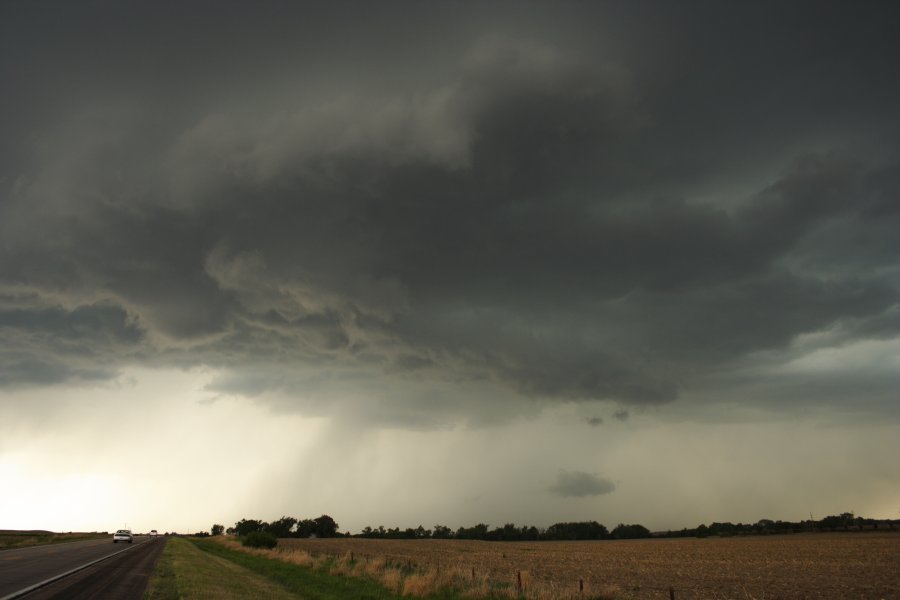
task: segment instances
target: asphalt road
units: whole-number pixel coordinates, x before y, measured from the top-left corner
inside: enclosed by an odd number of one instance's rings
[[[115,556],[24,596],[28,600],[95,598],[126,599],[140,599],[146,587],[147,581],[164,546],[163,538],[136,537],[133,544],[114,544],[108,539],[33,547],[0,552],[0,598],[100,558],[120,553]]]

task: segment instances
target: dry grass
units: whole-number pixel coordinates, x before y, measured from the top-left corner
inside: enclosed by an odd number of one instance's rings
[[[296,552],[312,565],[329,557],[334,575],[371,577],[407,596],[423,596],[450,586],[467,596],[519,596],[517,574],[521,573],[522,597],[537,598],[668,598],[671,587],[679,599],[716,599],[767,600],[778,598],[832,599],[837,598],[900,598],[900,576],[896,575],[900,559],[900,534],[892,533],[830,534],[702,539],[698,538],[586,542],[494,542],[451,540],[283,539],[271,555],[289,561]]]
[[[96,532],[60,533],[45,531],[34,531],[0,530],[0,549],[17,548],[49,544],[54,544],[95,539],[105,539],[111,537],[106,532],[100,533]]]

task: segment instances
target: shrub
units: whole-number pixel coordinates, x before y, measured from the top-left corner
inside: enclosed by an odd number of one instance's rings
[[[247,534],[242,540],[242,544],[245,546],[257,548],[274,548],[277,544],[277,538],[269,532],[257,531]]]

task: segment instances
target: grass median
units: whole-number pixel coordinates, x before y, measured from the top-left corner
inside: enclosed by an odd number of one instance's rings
[[[169,538],[144,596],[144,600],[196,600],[215,599],[228,600],[261,599],[282,600],[306,597],[290,591],[275,581],[224,557],[202,550],[200,546],[184,538]]]
[[[168,538],[143,600],[248,599],[267,599],[277,600],[302,598],[308,600],[388,600],[397,598],[397,590],[389,590],[381,584],[368,578],[338,576],[330,573],[326,565],[320,563],[319,568],[295,564],[227,547],[212,540],[178,538]]]
[[[229,562],[279,585],[295,598],[304,598],[310,600],[344,600],[348,599],[369,600],[382,600],[397,599],[397,590],[389,590],[377,582],[366,578],[336,576],[323,569],[300,565],[227,547],[215,541],[202,539],[191,540],[197,549],[212,557]]]

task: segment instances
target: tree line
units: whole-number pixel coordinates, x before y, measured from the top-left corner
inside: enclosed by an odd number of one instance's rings
[[[895,520],[880,520],[856,516],[851,512],[846,512],[838,515],[831,515],[818,520],[812,519],[794,522],[778,520],[762,519],[754,523],[748,523],[714,522],[709,525],[702,524],[697,527],[655,534],[662,537],[725,537],[741,535],[757,535],[780,534],[811,532],[881,530],[894,530],[899,522]]]
[[[242,519],[226,529],[220,523],[212,526],[212,535],[220,535],[224,532],[230,535],[246,536],[252,533],[269,533],[278,538],[286,538],[295,537],[299,538],[320,537],[326,538],[339,536],[338,530],[339,525],[330,515],[322,515],[314,519],[298,519],[293,517],[283,516],[277,520],[270,522],[253,519]]]
[[[422,526],[404,529],[366,526],[356,537],[387,539],[468,539],[492,541],[586,540],[631,539],[654,537],[723,537],[741,535],[760,535],[808,532],[812,531],[893,530],[899,522],[858,517],[851,513],[842,513],[821,519],[796,522],[778,520],[762,519],[754,523],[715,522],[681,530],[652,533],[641,524],[619,524],[611,530],[596,521],[562,522],[543,528],[532,526],[520,526],[510,523],[492,529],[487,525],[482,523],[469,527],[461,527],[455,530],[442,525],[435,525],[433,529],[427,529]]]
[[[483,522],[470,527],[460,527],[455,531],[445,525],[435,525],[433,529],[427,529],[420,525],[416,528],[385,528],[381,525],[377,528],[365,527],[356,537],[390,539],[457,539],[499,541],[575,540],[627,539],[651,537],[650,531],[640,524],[619,524],[611,531],[594,520],[582,522],[562,522],[554,524],[547,528],[540,528],[533,526],[520,526],[510,523],[492,529]]]
[[[841,531],[873,529],[893,530],[899,522],[890,520],[878,520],[858,517],[851,513],[843,513],[819,519],[795,522],[765,519],[752,523],[715,522],[681,530],[652,533],[641,524],[619,524],[611,530],[596,521],[562,522],[543,528],[532,526],[520,526],[510,523],[493,528],[483,523],[468,527],[462,526],[455,530],[439,524],[428,530],[421,525],[415,528],[391,528],[366,526],[359,534],[338,533],[339,524],[326,514],[314,519],[300,519],[284,516],[277,520],[269,522],[253,519],[242,519],[226,529],[220,523],[211,527],[212,535],[226,534],[244,536],[254,533],[266,533],[279,538],[337,537],[341,536],[383,539],[455,539],[497,541],[583,540],[630,539],[654,537],[717,537],[795,533],[815,531]]]

